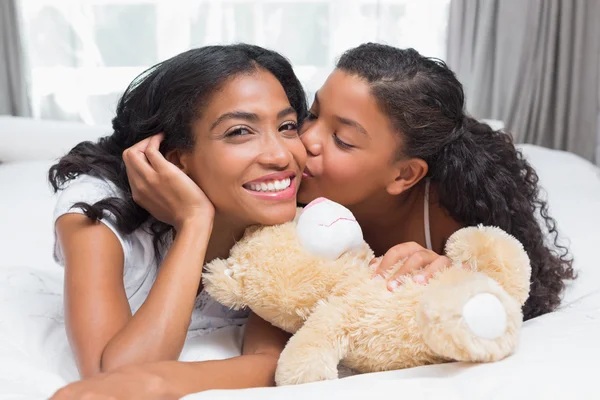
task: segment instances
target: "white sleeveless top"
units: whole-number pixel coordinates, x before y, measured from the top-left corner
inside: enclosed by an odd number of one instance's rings
[[[124,234],[117,229],[114,216],[109,214],[100,221],[114,233],[123,248],[124,258],[124,264],[123,279],[126,293],[132,313],[136,312],[145,301],[158,273],[159,265],[154,254],[153,237],[142,227],[130,234]],[[114,184],[105,180],[87,175],[81,175],[68,184],[67,188],[63,190],[57,201],[53,217],[53,225],[63,214],[74,213],[83,214],[82,210],[78,208],[72,208],[75,203],[82,202],[93,204],[98,201],[110,197],[122,197],[121,193]],[[245,323],[248,316],[248,311],[233,311],[213,300],[206,292],[204,290],[197,296],[189,328],[189,332],[201,330],[211,331],[218,328],[231,325],[241,325]],[[64,266],[64,259],[61,249],[56,240],[55,233],[54,258],[59,264]]]

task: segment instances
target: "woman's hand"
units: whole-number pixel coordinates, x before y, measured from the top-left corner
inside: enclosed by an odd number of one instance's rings
[[[187,222],[200,219],[211,223],[215,213],[214,206],[197,184],[175,165],[165,159],[159,151],[160,144],[164,137],[162,133],[146,139],[125,150],[123,156],[134,201],[149,212],[152,216],[161,221],[173,226],[178,230]]]
[[[114,372],[98,374],[93,377],[72,383],[56,392],[49,400],[74,400],[78,399],[101,400],[154,400],[168,400],[181,398],[181,394],[175,393],[163,378],[155,374],[149,372],[139,367],[127,367]]]
[[[387,285],[389,290],[392,291],[399,287],[404,275],[413,274],[413,280],[417,283],[426,284],[435,273],[453,264],[448,257],[439,255],[433,251],[424,248],[416,242],[409,242],[397,245],[388,250],[382,258],[373,259],[370,264],[370,268],[374,270],[374,277],[378,276],[385,277],[390,270],[399,263],[403,264],[397,271],[387,278]]]

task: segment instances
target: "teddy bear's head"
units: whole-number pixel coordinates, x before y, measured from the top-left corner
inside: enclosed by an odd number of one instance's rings
[[[363,261],[373,256],[363,239],[362,232],[352,213],[344,207],[327,199],[320,198],[312,202],[299,212],[295,220],[281,225],[249,228],[244,236],[232,249],[229,258],[225,260],[215,260],[207,265],[203,280],[206,290],[214,299],[227,306],[234,308],[250,307],[260,317],[289,332],[295,332],[311,312],[319,299],[325,298],[346,271],[357,258]]]

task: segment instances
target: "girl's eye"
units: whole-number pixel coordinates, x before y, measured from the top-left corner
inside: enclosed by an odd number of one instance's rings
[[[305,132],[307,125],[307,123],[311,122],[317,119],[317,116],[311,112],[309,110],[307,114],[305,117],[301,122],[301,124],[299,128],[299,135],[301,135]]]
[[[354,148],[355,146],[349,144],[343,141],[334,133],[333,137],[336,144],[336,145],[342,149],[347,150]]]
[[[247,135],[251,133],[249,129],[245,127],[237,127],[228,132],[225,136],[226,137],[234,137],[243,136]]]

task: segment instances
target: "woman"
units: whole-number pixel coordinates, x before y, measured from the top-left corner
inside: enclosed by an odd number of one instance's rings
[[[55,190],[63,190],[55,209],[56,257],[65,267],[65,318],[67,332],[81,376],[85,378],[129,365],[178,359],[189,329],[204,331],[245,322],[247,315],[231,312],[204,295],[200,279],[203,264],[215,258],[226,256],[248,226],[256,224],[278,224],[292,219],[296,211],[296,193],[307,154],[298,136],[298,119],[304,118],[306,111],[305,95],[288,61],[277,53],[249,45],[206,47],[188,51],[155,66],[133,81],[120,100],[113,123],[114,133],[96,143],[82,142],[50,169],[50,180]],[[252,315],[245,331],[244,355],[205,371],[220,377],[224,371],[236,380],[228,384],[238,387],[270,384],[278,353],[287,337]],[[139,200],[137,195],[158,181],[162,187]],[[169,212],[164,212],[154,204],[167,205]],[[165,158],[157,151],[160,141]],[[143,140],[159,133],[151,141]]]
[[[548,216],[546,203],[539,197],[538,176],[515,148],[508,134],[497,132],[465,115],[463,89],[453,73],[441,61],[425,58],[412,49],[404,50],[377,44],[365,44],[348,51],[340,58],[337,67],[320,90],[301,129],[301,138],[308,152],[307,166],[299,194],[299,202],[306,203],[322,195],[349,207],[363,228],[365,238],[377,255],[385,255],[375,271],[382,274],[399,261],[406,260],[402,268],[388,280],[390,290],[397,288],[403,274],[412,273],[416,281],[426,284],[431,274],[449,264],[443,253],[446,238],[462,227],[475,224],[496,225],[510,233],[522,242],[530,257],[532,266],[531,295],[524,308],[525,319],[552,311],[559,303],[565,280],[574,278],[574,273],[566,250],[558,245],[555,249],[546,245],[544,232],[537,220],[538,214],[556,243],[557,232],[554,221]],[[141,386],[146,379],[161,379],[161,388],[179,386],[169,381],[166,364],[157,363],[138,367],[135,371],[124,371],[101,378],[114,383],[112,390],[100,379],[73,386],[72,393],[92,392],[119,395],[118,390]],[[192,367],[171,365],[181,371]]]

